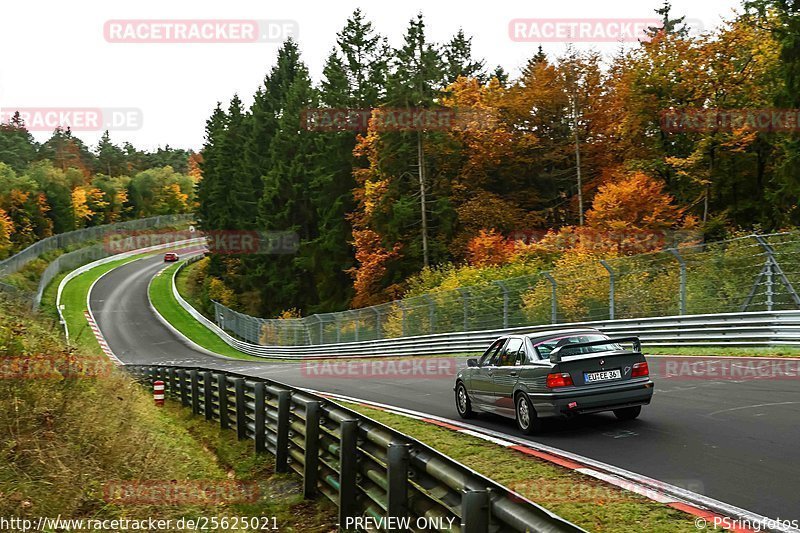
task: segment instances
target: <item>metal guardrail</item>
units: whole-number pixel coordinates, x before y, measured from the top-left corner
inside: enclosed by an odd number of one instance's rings
[[[338,506],[340,530],[354,517],[409,519],[412,531],[425,531],[414,524],[440,519],[446,527],[451,519],[453,526],[441,528],[454,533],[523,532],[579,532],[583,530],[536,504],[414,439],[322,397],[269,380],[223,371],[200,368],[129,365],[124,367],[141,381],[152,385],[155,380],[164,381],[166,393],[208,420],[217,420],[222,429],[235,429],[240,440],[253,439],[256,453],[268,452],[275,455],[275,472],[293,471],[302,476],[303,495],[308,498],[324,495]]]
[[[646,346],[672,347],[685,346],[744,346],[800,345],[800,311],[782,311],[659,317],[652,318],[539,325],[525,327],[461,332],[323,345],[289,346],[265,346],[254,344],[235,338],[197,310],[182,297],[177,289],[175,279],[182,268],[201,257],[196,256],[181,264],[172,276],[172,292],[179,304],[194,318],[217,335],[230,346],[250,355],[261,357],[296,358],[404,356],[483,352],[493,340],[503,335],[540,332],[556,329],[595,328],[614,336],[638,336]]]

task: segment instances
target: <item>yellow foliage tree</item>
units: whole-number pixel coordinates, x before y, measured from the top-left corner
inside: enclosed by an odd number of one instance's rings
[[[680,218],[681,212],[674,204],[674,197],[664,192],[664,183],[640,172],[636,172],[617,181],[607,183],[601,187],[594,199],[591,210],[586,213],[586,221],[589,226],[597,229],[618,231],[627,229],[646,230],[664,230],[675,226]]]
[[[76,228],[80,228],[84,227],[86,223],[94,214],[88,205],[87,191],[85,187],[77,187],[72,191],[71,200],[74,221]]]
[[[10,218],[4,210],[0,208],[0,257],[5,257],[11,246],[11,237],[14,229],[13,224]]]
[[[514,243],[495,230],[481,230],[478,236],[471,239],[467,247],[467,257],[470,264],[476,266],[501,265],[509,262],[513,256],[515,251]]]

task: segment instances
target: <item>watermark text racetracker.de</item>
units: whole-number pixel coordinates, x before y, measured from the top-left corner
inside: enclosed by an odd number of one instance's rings
[[[18,115],[27,131],[39,131],[52,132],[55,128],[69,129],[74,132],[103,131],[107,130],[128,131],[141,129],[143,125],[143,113],[141,109],[129,107],[110,108],[88,107],[51,107],[47,106],[30,107],[3,106],[0,110],[0,123],[5,124],[12,123]]]
[[[192,229],[182,230],[154,231],[121,231],[109,233],[104,236],[104,248],[111,255],[157,246],[182,243],[188,240],[203,237],[210,252],[217,254],[236,255],[270,255],[293,254],[298,251],[300,243],[298,233],[291,231],[220,230],[210,230],[200,233]]]
[[[52,379],[101,378],[108,377],[113,370],[113,364],[106,358],[89,359],[68,353],[54,355],[42,354],[6,357],[0,358],[0,380],[29,380]]]
[[[517,18],[510,21],[508,27],[509,38],[516,42],[550,43],[557,42],[580,43],[626,43],[647,42],[664,26],[661,19],[646,18]],[[695,19],[685,21],[686,28],[692,36],[704,32],[703,23]]]
[[[147,531],[151,532],[162,531],[252,531],[277,531],[282,529],[277,516],[209,516],[174,518],[159,518],[155,517],[139,518],[115,518],[111,519],[91,518],[72,519],[59,516],[53,517],[42,517],[34,518],[13,516],[9,517],[0,516],[0,531],[25,533],[34,532],[68,531],[73,532],[96,532]]]
[[[740,131],[750,131],[783,133],[800,132],[800,109],[725,109],[703,108],[666,109],[661,112],[661,129],[666,133],[734,132]]]
[[[428,359],[410,358],[400,359],[382,359],[335,361],[306,361],[301,366],[301,373],[304,377],[313,378],[364,379],[376,378],[387,379],[452,379],[457,371],[457,360],[453,358],[432,358]]]
[[[525,481],[512,484],[508,487],[520,494],[534,494],[537,501],[545,501],[553,503],[590,503],[599,504],[613,502],[630,502],[632,492],[651,499],[659,499],[665,491],[676,487],[699,494],[704,494],[704,483],[698,479],[682,479],[662,481],[654,481],[646,486],[629,481],[621,480],[614,484],[596,484],[584,483],[576,484],[572,479],[538,479],[533,481]]]
[[[130,19],[126,20],[108,20],[104,25],[103,31],[105,40],[110,43],[136,43],[143,44],[166,43],[204,44],[221,43],[280,43],[291,37],[296,39],[299,34],[299,23],[293,20],[213,19],[194,20],[186,19]]]
[[[103,485],[103,497],[106,502],[121,505],[139,504],[152,505],[191,505],[253,503],[261,499],[261,490],[259,484],[255,482],[220,480],[168,480],[136,480],[132,481],[109,481]]]
[[[346,131],[365,132],[371,127],[378,132],[471,130],[475,131],[488,130],[496,126],[499,118],[492,111],[472,108],[395,108],[324,108],[306,109],[301,113],[300,124],[303,129],[316,132],[329,132]]]
[[[792,359],[781,360],[777,359],[739,358],[669,357],[671,358],[658,358],[655,362],[651,362],[650,368],[661,378],[679,381],[705,380],[724,381],[776,380],[795,380],[800,379],[800,360]]]

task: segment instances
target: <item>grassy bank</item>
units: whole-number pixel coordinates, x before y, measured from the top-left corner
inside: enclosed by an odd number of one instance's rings
[[[153,279],[149,288],[151,302],[158,312],[174,327],[184,335],[199,345],[211,351],[231,358],[264,361],[264,359],[251,356],[237,350],[226,343],[218,336],[193,318],[177,301],[172,290],[172,277],[181,264],[177,263],[168,267]]]
[[[253,455],[251,442],[237,442],[234,432],[222,431],[178,406],[154,407],[151,394],[114,367],[98,350],[85,347],[83,342],[71,348],[65,345],[56,324],[46,318],[29,314],[23,307],[0,300],[0,361],[3,374],[0,380],[0,424],[4,437],[0,443],[0,516],[112,519],[119,518],[140,519],[151,517],[162,519],[194,518],[216,516],[273,516],[282,531],[328,531],[336,520],[332,505],[301,500],[299,480],[290,476],[273,477],[271,457]],[[175,498],[120,497],[115,487],[132,486],[164,490],[176,486],[232,487],[241,482],[258,489],[254,492],[227,492],[233,497],[189,498]]]
[[[84,312],[87,308],[87,297],[92,284],[104,274],[127,263],[149,256],[151,254],[143,254],[136,256],[120,259],[95,267],[71,280],[66,284],[62,293],[61,303],[64,307],[62,313],[68,328],[71,344],[99,353],[99,345],[85,317]],[[45,295],[54,298],[57,291],[57,284],[51,291],[50,287]],[[47,300],[43,299],[43,304],[52,307],[53,300]]]

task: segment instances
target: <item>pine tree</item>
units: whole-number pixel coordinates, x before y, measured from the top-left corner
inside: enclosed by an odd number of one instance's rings
[[[509,77],[508,73],[503,69],[503,67],[498,65],[491,74],[491,78],[497,79],[501,87],[506,87],[508,83]]]
[[[366,20],[361,10],[357,8],[348,20],[345,26],[337,35],[337,43],[343,73],[348,80],[350,101],[349,105],[364,107],[369,107],[377,105],[384,95],[385,84],[389,66],[390,49],[385,38],[374,31],[372,23]]]
[[[476,61],[472,56],[472,37],[467,38],[461,28],[457,33],[443,48],[443,54],[445,70],[445,79],[448,84],[453,82],[460,76],[475,78],[482,83],[486,81],[485,64],[484,60]]]
[[[223,177],[221,148],[226,132],[227,116],[218,102],[212,114],[206,122],[205,133],[205,141],[202,151],[203,159],[200,165],[203,178],[196,186],[196,196],[198,200],[198,208],[197,212],[199,226],[205,230],[214,230],[220,228],[218,209],[222,200],[216,197],[220,188],[219,184]]]
[[[316,214],[312,203],[310,190],[314,174],[314,133],[299,128],[302,112],[317,105],[317,99],[305,66],[299,61],[294,71],[294,79],[285,94],[276,134],[270,142],[270,157],[273,165],[263,178],[263,192],[259,212],[259,226],[269,231],[295,232],[300,240],[300,256],[304,255],[309,244],[317,235]],[[297,256],[290,254],[282,254],[259,259],[261,277],[262,309],[271,317],[292,306],[304,310],[317,301],[316,288],[311,273]]]
[[[98,144],[96,151],[96,161],[95,172],[99,173],[103,173],[109,176],[119,176],[128,174],[127,166],[125,163],[125,153],[118,147],[111,142],[108,129],[103,134]]]
[[[686,17],[672,18],[672,6],[669,0],[664,0],[663,6],[654,12],[661,17],[661,25],[658,27],[649,27],[645,32],[648,37],[653,38],[660,34],[673,35],[684,37],[688,35],[689,30],[685,23]]]
[[[19,112],[17,110],[7,124],[0,124],[0,162],[5,163],[12,167],[16,172],[22,172],[36,157],[38,146],[33,137],[27,130]]]

